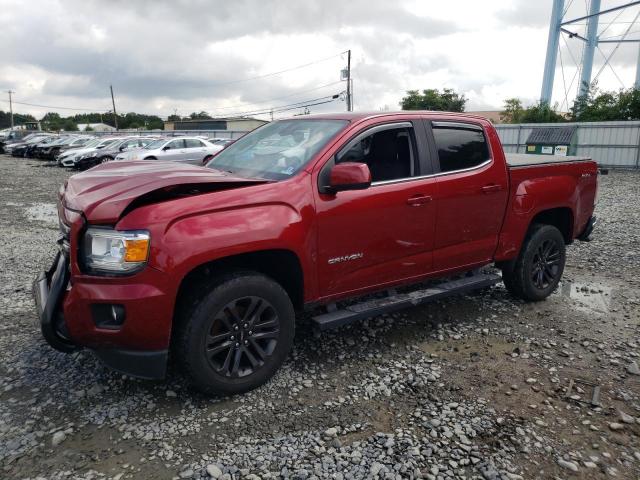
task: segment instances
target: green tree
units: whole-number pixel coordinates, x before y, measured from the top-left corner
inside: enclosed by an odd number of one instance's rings
[[[571,116],[574,121],[603,121],[626,120],[640,120],[640,91],[632,88],[615,91],[600,91],[595,85],[587,91],[587,93],[577,98],[576,99],[571,109]]]
[[[88,123],[86,127],[84,130],[86,132],[90,132],[94,131],[94,130]]]
[[[14,121],[14,126],[21,125],[27,122],[34,122],[37,120],[33,116],[28,114],[24,114],[14,113],[13,117]],[[0,111],[0,129],[9,128],[11,127],[11,116],[10,112]]]
[[[189,118],[192,119],[210,119],[212,118],[207,112],[203,111],[199,112],[194,112],[190,114]]]
[[[552,107],[547,103],[543,102],[539,102],[523,110],[520,120],[521,123],[550,123],[565,122],[568,120],[563,115],[557,112],[557,105]]]
[[[62,129],[62,118],[58,113],[54,112],[48,112],[42,117],[41,122],[43,128],[47,130],[58,130]]]
[[[408,90],[406,96],[402,98],[400,105],[403,110],[427,110],[440,111],[463,112],[467,100],[465,96],[459,94],[452,89],[445,88],[441,93],[438,89],[424,89],[421,94],[418,90]]]
[[[178,121],[182,120],[180,116],[175,114],[172,114],[168,116],[167,121],[172,122]]]
[[[501,111],[500,116],[500,120],[504,123],[519,123],[524,112],[521,100],[517,98],[509,98],[504,101],[503,111]]]
[[[78,127],[75,121],[71,118],[66,118],[61,120],[60,129],[61,129],[65,131],[78,131]]]
[[[544,102],[540,102],[528,107],[523,107],[521,100],[517,98],[510,98],[505,100],[503,110],[500,114],[501,121],[505,123],[549,123],[566,122],[567,118],[557,111],[557,105],[551,106]]]

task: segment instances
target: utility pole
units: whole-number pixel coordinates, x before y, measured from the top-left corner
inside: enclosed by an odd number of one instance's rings
[[[352,112],[351,86],[351,52],[350,48],[347,52],[347,107],[347,111]]]
[[[561,25],[564,7],[564,0],[554,0],[552,10],[549,29],[547,49],[544,70],[543,78],[540,101],[542,103],[550,104],[552,94],[559,41],[561,30]]]
[[[12,94],[15,93],[11,90],[8,90],[7,92],[9,96],[10,112],[11,130],[15,129],[14,128],[14,120],[12,106]]]
[[[597,43],[597,34],[599,19],[601,0],[591,0],[587,27],[586,42],[583,55],[581,76],[578,96],[581,97],[587,94],[590,88],[593,64],[595,50]]]
[[[110,89],[112,101],[113,108],[114,120],[116,131],[118,131],[117,113],[116,110],[114,97],[112,85],[110,85]]]

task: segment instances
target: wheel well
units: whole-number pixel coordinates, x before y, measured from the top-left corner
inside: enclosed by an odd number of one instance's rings
[[[147,156],[149,157],[145,157],[144,160],[156,160],[157,158],[153,156]]]
[[[563,235],[566,244],[571,243],[573,238],[572,232],[573,228],[573,214],[570,208],[563,207],[543,211],[538,213],[532,220],[531,224],[545,224],[555,226]]]
[[[180,307],[182,301],[189,300],[190,296],[202,285],[215,275],[236,270],[252,270],[268,276],[278,282],[285,290],[289,296],[295,309],[301,309],[304,302],[304,282],[301,264],[296,254],[291,251],[275,249],[253,252],[231,256],[212,261],[199,266],[190,271],[183,279],[180,285],[176,301],[176,309]]]

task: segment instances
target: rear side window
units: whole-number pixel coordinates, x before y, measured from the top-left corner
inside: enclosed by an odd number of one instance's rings
[[[187,139],[185,140],[186,144],[186,148],[199,148],[203,147],[203,143],[196,139]]]
[[[439,159],[441,173],[471,168],[479,165],[486,161],[490,158],[487,144],[482,129],[473,125],[440,123],[433,123],[432,128]]]

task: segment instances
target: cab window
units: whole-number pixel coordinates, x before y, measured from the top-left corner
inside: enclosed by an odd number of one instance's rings
[[[438,158],[441,172],[449,172],[476,167],[490,159],[488,147],[482,128],[478,126],[470,124],[456,123],[448,123],[444,122],[440,123],[435,122],[431,125],[438,154]]]
[[[379,129],[374,127],[371,134],[364,134],[351,141],[347,146],[346,150],[341,151],[337,157],[337,163],[348,162],[358,162],[367,164],[371,173],[373,183],[377,182],[397,180],[411,177],[417,174],[414,136],[412,126],[403,126]]]

